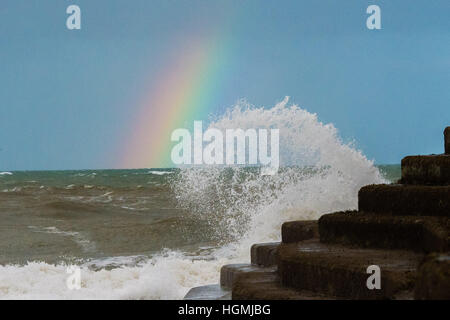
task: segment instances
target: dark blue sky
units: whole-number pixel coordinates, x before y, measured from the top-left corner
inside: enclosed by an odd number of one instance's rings
[[[157,76],[160,66],[181,41],[210,29],[227,28],[234,44],[230,60],[226,62],[232,76],[210,109],[220,112],[243,97],[253,104],[269,107],[287,95],[291,97],[291,101],[317,114],[321,121],[334,123],[345,140],[354,140],[367,156],[379,163],[398,163],[405,154],[443,153],[442,129],[450,123],[450,0],[389,1],[373,0],[323,1],[189,0],[121,0],[72,1],[50,0],[1,0],[0,9],[0,170],[108,168],[111,164],[115,148],[129,125],[129,120],[138,110],[138,103],[150,78]],[[70,31],[66,28],[66,7],[71,4],[80,5],[82,13],[82,30]],[[366,9],[372,3],[381,7],[382,30],[366,29]]]

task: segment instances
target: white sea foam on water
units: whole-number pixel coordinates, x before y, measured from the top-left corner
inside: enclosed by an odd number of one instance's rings
[[[23,188],[19,187],[15,187],[11,189],[4,189],[1,191],[6,193],[9,192],[18,192],[22,191]]]
[[[165,251],[135,265],[108,270],[94,271],[87,266],[82,266],[82,290],[68,290],[65,283],[67,277],[65,265],[55,266],[40,262],[32,262],[24,266],[0,266],[0,298],[43,299],[181,299],[191,287],[218,282],[220,266],[228,263],[249,262],[249,248],[253,243],[279,241],[281,223],[288,220],[318,219],[324,213],[357,208],[357,192],[363,185],[386,182],[376,167],[359,151],[350,144],[342,143],[333,124],[319,123],[317,116],[294,105],[288,105],[287,98],[271,109],[257,108],[241,103],[209,125],[221,129],[230,128],[280,128],[280,158],[283,169],[275,176],[262,176],[258,174],[244,174],[244,169],[235,167],[227,177],[221,168],[181,169],[178,179],[171,183],[181,206],[203,219],[209,219],[211,227],[224,239],[229,241],[220,248],[208,253],[204,260],[180,252]],[[308,166],[312,170],[299,170],[291,165]]]
[[[168,171],[150,171],[147,173],[157,175],[163,175],[172,174],[172,172]]]
[[[192,261],[179,252],[166,252],[142,265],[131,267],[126,267],[108,270],[93,271],[86,267],[81,267],[81,290],[69,290],[66,285],[66,279],[70,275],[66,273],[67,265],[51,265],[40,262],[31,262],[24,266],[0,266],[0,299],[171,299],[182,298],[189,288],[207,281],[217,282],[220,265],[227,263],[226,258],[213,262],[200,260]]]
[[[0,172],[0,176],[7,175],[13,175],[13,173],[9,172]]]
[[[88,239],[82,234],[80,232],[72,231],[64,231],[60,230],[56,227],[52,226],[48,227],[44,227],[28,226],[28,228],[35,232],[45,233],[50,234],[54,234],[72,238],[74,242],[78,244],[82,249],[85,252],[93,252],[95,249],[95,243],[94,243]]]

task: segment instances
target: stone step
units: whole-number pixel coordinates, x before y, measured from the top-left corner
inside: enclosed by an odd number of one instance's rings
[[[279,278],[275,271],[269,272],[249,273],[250,274],[241,273],[235,280],[232,290],[232,299],[235,300],[330,300],[335,298],[325,296],[309,291],[298,291],[290,288],[284,287],[280,284]]]
[[[323,215],[319,220],[319,229],[321,242],[328,243],[337,243],[355,245],[362,247],[384,248],[391,249],[405,249],[426,252],[443,252],[450,249],[450,239],[449,235],[450,227],[450,218],[444,217],[436,217],[398,216],[365,214],[354,211],[349,211]]]
[[[359,211],[373,213],[399,215],[422,216],[445,216],[450,217],[450,185],[444,186],[403,185],[394,184],[390,185],[380,184],[382,185],[370,185],[360,188],[358,195],[358,199]]]
[[[421,300],[425,299],[430,300],[450,300],[450,253],[442,254],[433,253],[427,256],[421,264],[418,273],[418,278],[415,289],[415,299]]]
[[[402,175],[401,182],[402,184],[443,185],[450,185],[450,155],[443,155],[412,156],[408,156],[402,159],[401,164]]]
[[[448,154],[450,154],[450,126],[448,127],[446,127],[444,131],[445,148],[445,153]]]
[[[256,244],[252,245],[251,250],[251,263],[258,266],[269,267],[277,265],[277,252],[280,242],[272,242],[270,243],[266,243]]]
[[[292,221],[286,222],[282,224],[282,232],[281,230],[282,238],[282,243],[292,243],[307,240],[313,238],[318,238],[319,234],[317,220],[310,220],[308,221]]]
[[[316,238],[297,243],[281,244],[279,250],[278,272],[282,285],[299,290],[308,290],[331,296],[352,299],[407,299],[412,298],[417,265],[422,255],[407,251],[350,248],[339,245],[332,245],[320,243]],[[367,274],[367,268],[372,265],[378,265],[381,271],[381,288],[370,290],[365,283],[371,274]]]
[[[207,285],[203,286],[195,287],[189,290],[187,294],[185,295],[184,300],[231,300],[231,291],[223,289],[219,284],[214,284],[212,285]]]
[[[230,264],[222,266],[220,273],[220,284],[222,288],[227,289],[231,289],[235,281],[240,274],[246,274],[246,276],[252,274],[272,272],[275,272],[277,268],[275,267],[259,267],[255,265],[249,264]]]

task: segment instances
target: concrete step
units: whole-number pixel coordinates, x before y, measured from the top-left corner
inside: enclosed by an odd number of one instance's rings
[[[241,273],[247,276],[251,274],[264,273],[268,273],[266,272],[273,273],[278,269],[275,267],[259,267],[255,265],[249,264],[230,264],[222,266],[220,273],[220,284],[222,288],[227,289],[231,289],[235,281]]]
[[[418,278],[415,289],[415,299],[440,300],[450,300],[450,253],[442,254],[433,253],[427,256],[421,264],[418,273]]]
[[[215,284],[211,285],[207,285],[203,286],[195,287],[189,290],[187,294],[185,295],[184,300],[231,300],[231,291],[223,289],[219,284]]]
[[[313,238],[318,238],[319,234],[317,220],[310,220],[308,221],[292,221],[286,222],[282,224],[282,232],[281,230],[282,238],[282,243],[292,243],[310,239]]]
[[[417,265],[423,255],[418,254],[408,251],[369,249],[350,248],[339,245],[332,245],[320,243],[316,238],[297,243],[281,244],[279,250],[278,272],[282,285],[299,290],[309,290],[329,296],[333,296],[351,299],[408,299],[413,297],[413,290]],[[372,265],[378,265],[381,271],[381,289],[368,289],[366,282],[371,274],[367,274],[367,268]]]
[[[444,185],[450,185],[450,155],[442,155],[412,156],[408,156],[402,159],[401,163],[402,173],[401,184]]]
[[[450,155],[450,127],[446,127],[444,131],[445,148],[445,153]]]
[[[270,272],[248,273],[250,274],[241,273],[236,279],[232,289],[232,299],[235,300],[330,300],[335,298],[325,296],[309,291],[299,291],[282,286],[275,271]]]
[[[444,217],[434,217],[400,216],[380,215],[359,213],[355,211],[349,211],[323,215],[319,220],[319,229],[321,242],[328,243],[337,243],[355,245],[362,247],[384,248],[391,249],[406,249],[421,252],[444,252],[450,249],[450,218]]]
[[[450,217],[450,185],[446,186],[401,185],[388,185],[382,184],[380,185],[370,185],[363,187],[359,190],[358,197],[359,211],[373,213],[397,215],[424,216],[445,216]]]
[[[267,267],[275,266],[277,263],[277,253],[280,242],[273,242],[269,243],[264,243],[256,244],[252,245],[251,250],[251,263],[258,266]]]

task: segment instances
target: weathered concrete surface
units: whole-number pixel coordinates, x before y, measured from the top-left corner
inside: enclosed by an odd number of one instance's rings
[[[218,283],[214,285],[207,285],[203,286],[195,287],[189,290],[189,292],[185,295],[184,300],[231,300],[231,291],[223,289]]]
[[[399,215],[422,216],[445,216],[450,217],[450,185],[444,186],[401,185],[382,185],[370,185],[363,187],[359,190],[358,197],[359,211],[373,213]]]
[[[321,300],[330,299],[330,298],[308,291],[299,291],[281,286],[278,276],[275,272],[265,272],[261,273],[240,274],[235,281],[232,291],[232,299],[235,300]]]
[[[290,243],[297,242],[314,238],[318,238],[319,234],[318,231],[318,227],[317,220],[312,220],[308,221],[292,221],[283,223],[282,228],[282,243]]]
[[[351,299],[394,299],[398,297],[405,299],[412,298],[416,267],[422,256],[412,252],[395,250],[358,249],[335,245],[322,244],[316,238],[299,243],[285,244],[280,244],[278,271],[282,285],[301,290],[309,290],[327,295]],[[366,272],[369,265],[378,265],[381,269],[381,290],[369,290],[365,284],[369,276]]]
[[[321,242],[328,243],[337,243],[355,245],[362,247],[367,247],[393,249],[407,249],[420,252],[444,252],[450,249],[450,218],[444,217],[430,217],[377,215],[371,214],[357,213],[353,211],[323,215],[319,220],[319,229]]]
[[[251,263],[260,266],[268,267],[273,266],[277,264],[277,253],[280,242],[274,242],[270,243],[266,243],[256,244],[252,245],[251,250]]]
[[[257,273],[261,273],[274,272],[276,271],[276,267],[272,267],[262,268],[255,265],[247,264],[228,264],[230,265],[225,265],[221,268],[220,275],[220,284],[222,288],[227,289],[231,289],[235,281],[240,274],[246,274],[246,276]]]
[[[446,155],[447,154],[450,154],[450,127],[446,127],[444,131],[445,150]]]
[[[419,268],[418,277],[415,290],[415,299],[449,300],[450,300],[450,254],[435,254],[428,255]]]
[[[408,156],[402,159],[401,163],[402,173],[401,184],[445,185],[450,185],[450,155],[443,155],[413,156]]]

